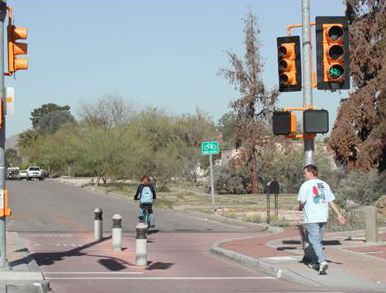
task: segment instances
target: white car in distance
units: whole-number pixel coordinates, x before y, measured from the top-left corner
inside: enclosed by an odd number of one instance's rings
[[[32,166],[28,167],[26,171],[27,171],[27,180],[30,180],[36,178],[40,180],[40,181],[44,179],[41,168],[38,166]]]

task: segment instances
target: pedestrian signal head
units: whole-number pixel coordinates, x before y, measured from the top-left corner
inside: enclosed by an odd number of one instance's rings
[[[286,111],[278,111],[273,113],[273,120],[272,118],[273,126],[273,133],[276,135],[289,135],[296,132],[296,115],[294,112]]]

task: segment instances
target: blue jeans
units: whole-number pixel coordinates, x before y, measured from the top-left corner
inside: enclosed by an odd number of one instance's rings
[[[155,219],[154,214],[152,208],[152,204],[144,204],[140,204],[137,215],[140,220],[143,220],[144,216],[144,215],[143,207],[146,205],[148,206],[149,218],[150,226],[154,226],[155,224]]]
[[[325,261],[325,256],[322,245],[324,230],[324,228],[326,224],[325,222],[321,223],[309,223],[305,224],[305,225],[307,232],[310,245],[311,244],[317,258],[314,263],[320,263],[324,261]]]

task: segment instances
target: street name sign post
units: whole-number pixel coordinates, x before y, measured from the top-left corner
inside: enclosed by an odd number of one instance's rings
[[[212,204],[212,208],[215,209],[215,204],[214,185],[213,165],[212,159],[212,155],[215,154],[219,154],[219,143],[216,141],[205,141],[207,142],[202,142],[201,145],[202,155],[209,155],[210,171],[211,188]]]

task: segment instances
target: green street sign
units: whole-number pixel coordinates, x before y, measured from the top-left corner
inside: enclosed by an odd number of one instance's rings
[[[201,145],[202,155],[208,155],[215,154],[219,154],[219,143],[216,141],[208,141],[206,142],[202,142]]]

